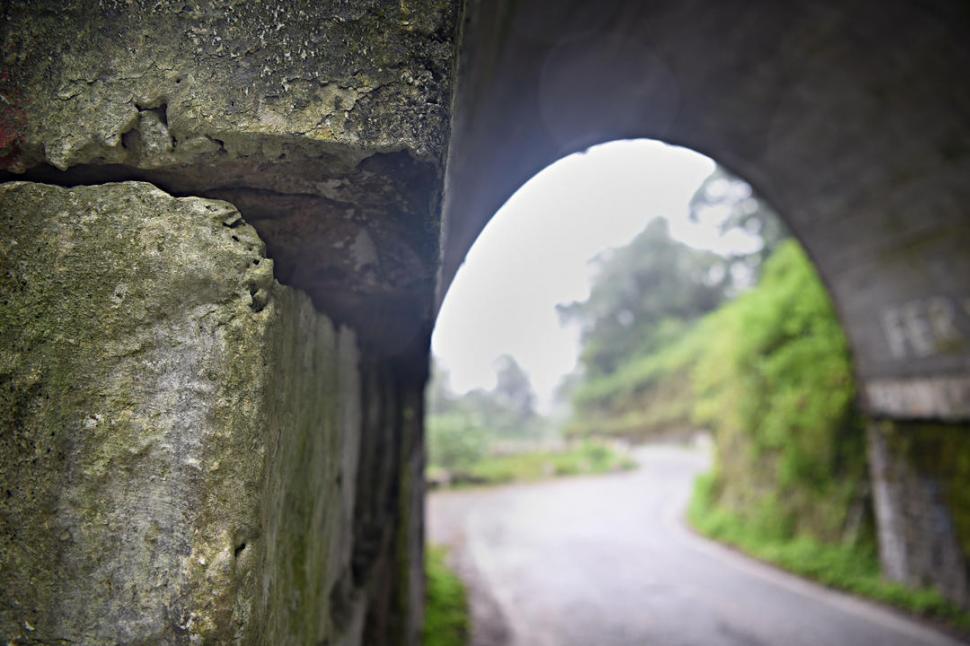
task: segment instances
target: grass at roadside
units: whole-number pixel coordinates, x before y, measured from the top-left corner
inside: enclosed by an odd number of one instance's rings
[[[603,443],[587,441],[562,451],[537,451],[484,457],[464,469],[454,471],[449,474],[450,486],[493,485],[522,481],[533,481],[554,477],[589,474],[600,474],[631,469],[636,466],[635,461],[625,454]]]
[[[887,604],[911,613],[946,623],[963,632],[970,632],[970,614],[950,603],[934,590],[915,590],[885,580],[881,577],[877,554],[874,550],[851,546],[829,545],[805,538],[781,540],[760,535],[734,514],[716,507],[712,494],[712,477],[708,475],[697,478],[688,512],[688,521],[695,530],[708,537],[733,546],[754,557],[828,586]]]
[[[446,563],[446,551],[440,547],[429,547],[426,557],[426,613],[423,642],[427,646],[465,646],[469,635],[469,615],[466,591],[462,582]]]

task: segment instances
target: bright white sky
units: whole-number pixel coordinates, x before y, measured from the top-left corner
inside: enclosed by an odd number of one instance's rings
[[[591,260],[604,251],[628,243],[653,217],[667,216],[673,237],[697,247],[715,250],[736,246],[721,237],[716,226],[689,222],[688,204],[697,187],[715,168],[713,161],[699,153],[650,140],[615,141],[559,160],[535,176],[510,198],[482,232],[459,270],[443,304],[432,338],[433,353],[448,373],[451,390],[460,393],[477,387],[492,388],[495,383],[495,362],[502,354],[512,355],[529,374],[542,411],[549,411],[556,385],[576,366],[579,349],[577,328],[560,326],[555,305],[584,299],[590,294]]]

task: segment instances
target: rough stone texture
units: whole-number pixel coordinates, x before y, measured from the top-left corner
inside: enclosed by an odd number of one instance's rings
[[[368,588],[371,598],[365,622],[364,644],[420,644],[420,630],[423,620],[423,559],[424,485],[423,432],[424,385],[427,378],[427,364],[413,359],[408,361],[390,362],[364,362],[362,371],[364,376],[362,387],[364,406],[353,544],[353,575],[357,584]],[[388,517],[397,518],[397,524],[388,524]],[[397,582],[394,587],[386,585],[387,580]]]
[[[899,417],[970,419],[967,403],[970,375],[970,181],[970,83],[970,5],[960,0],[780,3],[733,0],[562,0],[552,12],[543,0],[468,0],[446,186],[442,281],[444,291],[478,233],[509,195],[542,168],[566,154],[618,138],[649,137],[691,147],[710,156],[750,182],[775,207],[810,252],[831,291],[852,343],[868,409],[874,412]]]
[[[61,1],[4,2],[0,24],[3,59],[0,82],[0,167],[26,179],[68,185],[136,179],[149,181],[174,194],[230,199],[266,241],[281,281],[308,291],[317,307],[337,321],[364,327],[364,340],[392,353],[423,340],[430,316],[437,251],[439,187],[447,139],[457,3],[453,0],[329,0],[314,2],[212,0],[201,2],[83,0]]]
[[[970,474],[970,430],[965,426],[952,426],[882,422],[871,424],[868,430],[870,464],[883,569],[887,578],[914,586],[937,588],[949,599],[965,608],[970,607],[970,572],[967,565],[970,552],[970,496],[965,487]]]
[[[257,235],[228,203],[195,198],[176,199],[143,182],[70,189],[27,183],[0,185],[0,489],[4,502],[0,516],[0,635],[7,639],[87,643],[166,643],[359,644],[371,589],[395,588],[372,578],[356,583],[351,566],[362,401],[356,341],[347,329],[336,331],[302,294],[273,282],[272,266]],[[389,527],[400,525],[392,508],[381,519]]]
[[[15,256],[32,274],[40,303],[3,314],[3,338],[27,334],[47,364],[17,350],[0,355],[4,379],[15,385],[1,411],[17,429],[55,428],[49,458],[44,445],[3,446],[4,478],[30,489],[4,518],[4,587],[3,634],[176,644],[198,634],[206,642],[358,644],[379,644],[417,642],[421,617],[422,403],[438,253],[440,187],[448,136],[458,0],[202,1],[14,1],[0,5],[0,181],[26,180],[69,187],[141,180],[189,201],[178,202],[155,189],[79,188],[74,192],[9,184],[10,195],[34,195],[31,208],[9,206],[3,214],[13,240],[35,240],[71,260],[70,281],[24,255]],[[77,547],[51,563],[42,562],[60,525],[78,528]],[[175,228],[188,205],[207,205],[229,221]],[[81,257],[72,222],[88,222],[86,199],[103,211]],[[104,431],[105,458],[76,442],[84,424]],[[251,245],[243,265],[226,258],[222,244]],[[11,467],[36,453],[42,472],[30,477]],[[235,283],[246,306],[230,318],[230,289]],[[156,205],[158,218],[130,210],[132,200]],[[98,322],[105,298],[124,312]],[[315,310],[356,332],[336,332]],[[23,422],[40,405],[44,418],[32,427]],[[278,280],[307,292],[309,300],[273,283]],[[69,339],[80,339],[84,352],[72,352]],[[107,390],[107,375],[122,380]]]
[[[375,152],[410,151],[418,158],[437,161],[444,143],[448,81],[444,76],[452,58],[450,35],[454,6],[448,1],[416,0],[401,2],[329,0],[315,3],[214,1],[196,3],[91,1],[5,3],[4,53],[8,87],[19,88],[18,104],[26,116],[17,133],[18,153],[6,162],[15,170],[24,170],[42,160],[62,170],[85,163],[117,163],[139,167],[159,168],[251,156],[274,161],[287,151],[296,154],[339,152],[351,165]],[[276,172],[262,181],[285,180],[285,173]]]
[[[259,552],[261,559],[257,566],[257,604],[245,637],[250,644],[359,644],[369,597],[351,579],[352,534],[361,425],[359,359],[355,336],[345,328],[335,331],[325,317],[317,314],[304,294],[278,286],[273,296],[281,312],[272,335],[266,339],[263,359],[268,368],[268,407],[259,418],[267,447],[266,472],[262,491],[249,499],[250,505],[261,503]],[[384,522],[396,522],[391,515]]]

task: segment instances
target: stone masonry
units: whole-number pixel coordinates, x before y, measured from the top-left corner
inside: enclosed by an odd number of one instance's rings
[[[0,582],[0,636],[16,643],[71,641],[83,643],[417,644],[422,620],[423,393],[434,313],[469,247],[497,208],[530,176],[559,157],[613,139],[650,136],[706,152],[754,185],[804,243],[833,296],[853,347],[864,407],[879,423],[869,435],[886,572],[910,584],[935,586],[966,604],[968,548],[960,465],[943,458],[966,455],[970,361],[970,120],[970,7],[957,0],[890,3],[564,0],[552,11],[544,0],[256,0],[11,0],[0,5]]]

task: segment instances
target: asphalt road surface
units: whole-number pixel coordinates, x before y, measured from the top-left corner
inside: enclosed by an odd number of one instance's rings
[[[881,607],[824,589],[749,559],[690,533],[681,522],[694,476],[707,469],[708,459],[703,451],[672,447],[647,447],[639,450],[640,470],[605,476],[575,478],[501,488],[434,493],[428,500],[429,541],[450,546],[453,562],[470,588],[474,646],[774,646],[939,646],[964,643]]]

